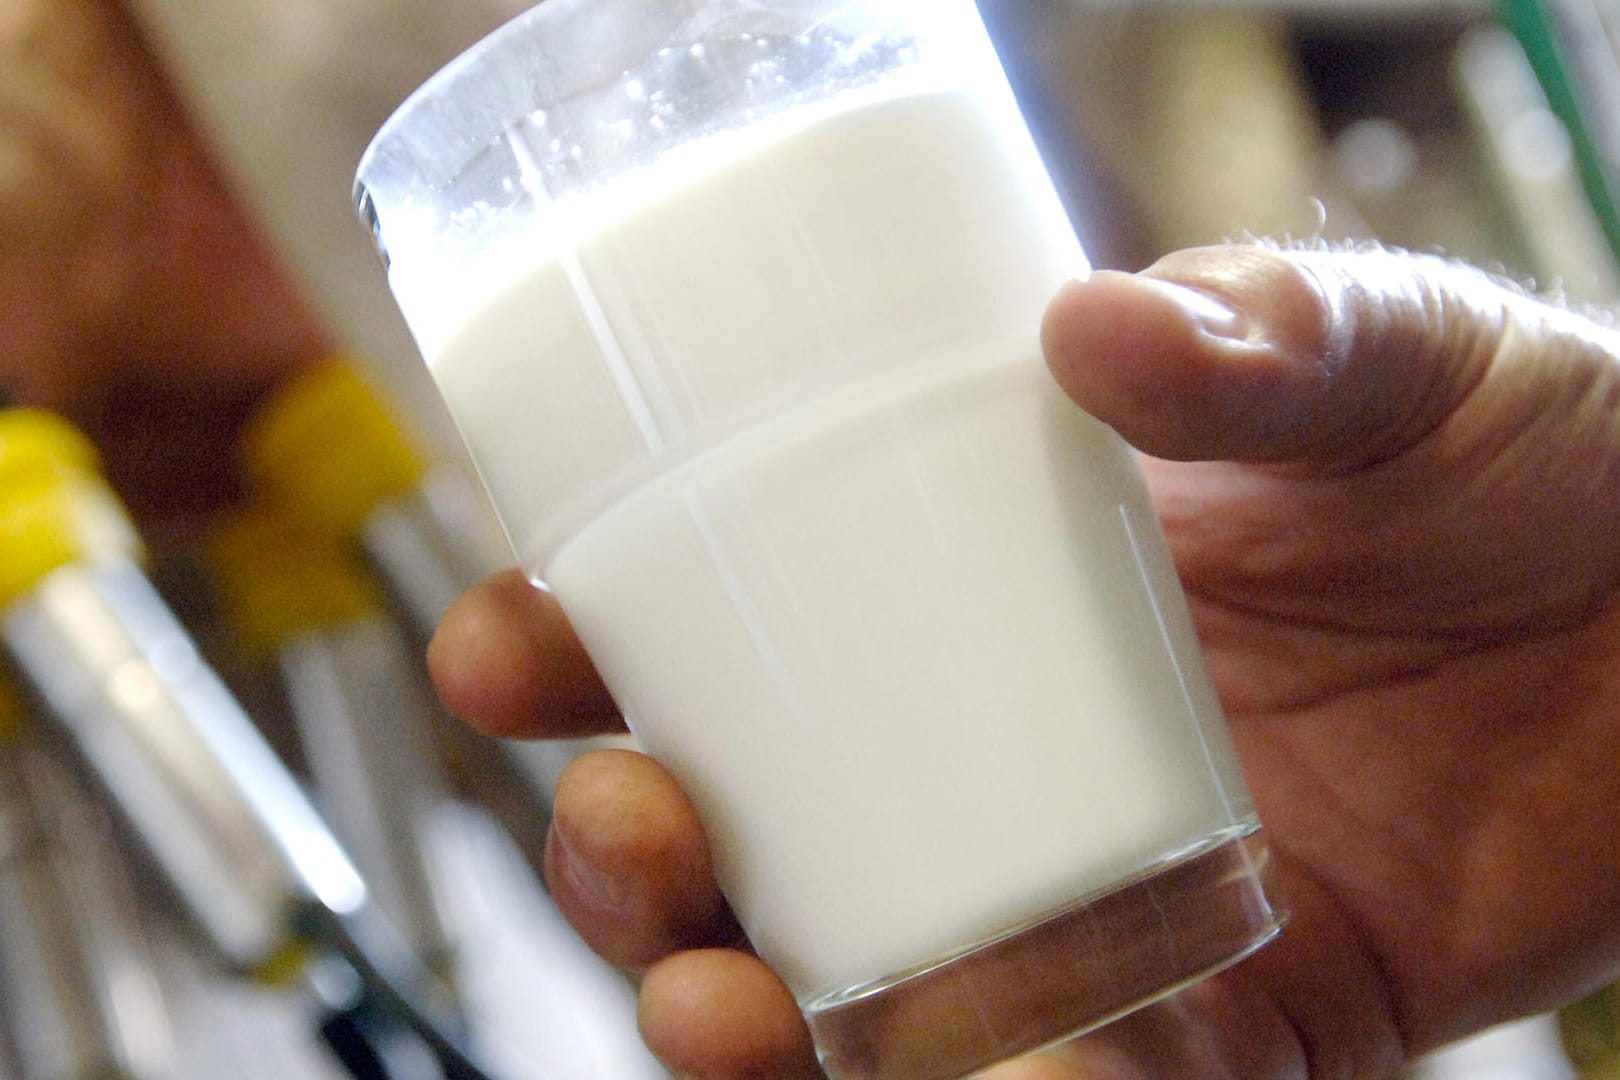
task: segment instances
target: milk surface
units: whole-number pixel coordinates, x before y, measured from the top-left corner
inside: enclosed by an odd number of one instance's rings
[[[438,319],[415,330],[528,571],[556,592],[646,748],[672,769],[694,799],[713,845],[722,884],[755,944],[804,1002],[941,959],[1171,857],[1253,826],[1249,807],[1218,717],[1159,530],[1127,447],[1058,393],[1041,363],[1035,333],[1050,294],[1085,265],[1016,114],[966,93],[884,93],[843,111],[806,111],[556,209],[551,228],[468,270],[465,296],[448,295]]]

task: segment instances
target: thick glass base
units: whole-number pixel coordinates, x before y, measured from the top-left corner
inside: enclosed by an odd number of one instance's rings
[[[1252,832],[1159,867],[1027,926],[924,970],[812,1003],[805,1012],[826,1072],[834,1080],[953,1080],[1096,1028],[1243,958],[1275,936],[1286,917],[1264,893],[1270,861],[1260,834]]]

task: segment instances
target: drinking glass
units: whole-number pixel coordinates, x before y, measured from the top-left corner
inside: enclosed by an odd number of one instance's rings
[[[454,61],[406,102],[365,153],[355,191],[399,304],[529,577],[559,599],[642,745],[677,777],[700,812],[722,888],[755,947],[797,997],[830,1077],[935,1080],[961,1076],[1108,1021],[1241,958],[1276,934],[1283,916],[1265,891],[1267,856],[1161,531],[1129,447],[1062,396],[1042,365],[1037,328],[1052,293],[1088,268],[973,4],[965,0],[545,0]]]

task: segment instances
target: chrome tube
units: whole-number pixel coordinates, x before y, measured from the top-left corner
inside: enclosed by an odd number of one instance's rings
[[[300,788],[136,565],[120,556],[59,567],[0,613],[0,637],[64,735],[167,880],[188,915],[228,964],[252,972],[273,961],[312,907],[349,918],[367,905],[367,889],[354,866]]]
[[[279,648],[277,659],[288,704],[309,764],[313,792],[332,827],[364,873],[376,901],[428,967],[445,972],[451,968],[453,948],[429,860],[430,815],[447,799],[428,740],[431,708],[410,665],[403,636],[390,620],[374,614],[295,635]]]
[[[26,730],[0,735],[0,1030],[11,1060],[0,1074],[19,1080],[61,1080],[80,1077],[137,1080],[166,1074],[174,1053],[169,1015],[152,970],[144,930],[135,914],[133,872],[113,842],[109,825],[97,806],[83,798],[79,784],[62,762]]]
[[[430,639],[442,616],[461,591],[505,563],[496,553],[498,545],[490,513],[478,502],[474,487],[448,465],[428,469],[415,489],[378,502],[361,526],[359,542],[413,636],[424,642]]]

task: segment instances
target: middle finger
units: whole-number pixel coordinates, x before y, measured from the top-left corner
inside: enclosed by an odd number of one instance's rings
[[[686,948],[739,944],[743,936],[715,881],[706,838],[692,806],[673,778],[651,758],[631,750],[602,750],[583,755],[570,764],[559,779],[546,855],[546,883],[563,914],[592,948],[611,963],[632,970],[643,969],[672,952]]]

